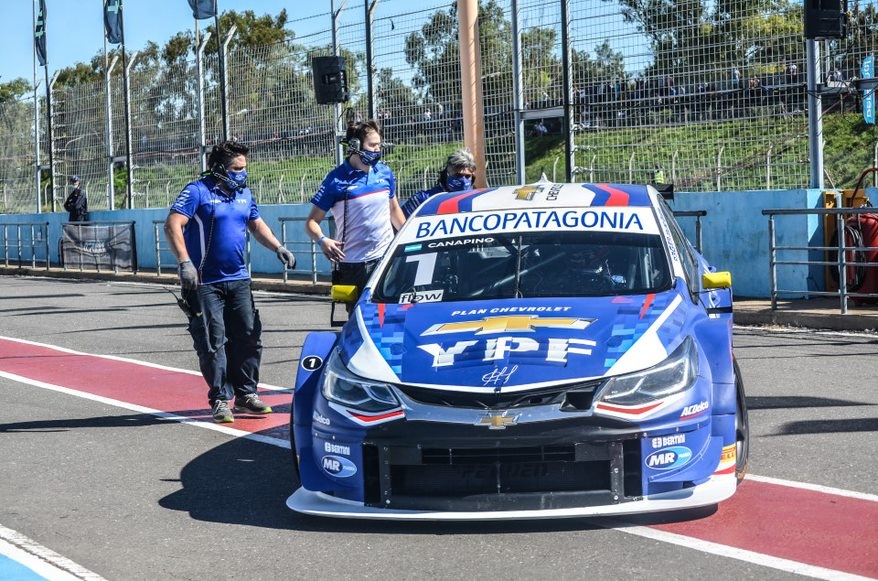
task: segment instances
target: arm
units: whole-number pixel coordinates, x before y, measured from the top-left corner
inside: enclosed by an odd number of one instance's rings
[[[396,231],[400,230],[402,226],[405,222],[406,218],[400,206],[396,197],[390,198],[390,214],[391,222]]]
[[[189,221],[188,217],[172,210],[165,221],[164,230],[170,249],[177,259],[178,263],[190,259],[185,244],[185,240],[183,234],[183,229]]]
[[[273,252],[282,246],[270,228],[261,217],[254,220],[250,220],[247,225],[248,229],[260,244]]]
[[[320,227],[320,223],[327,213],[316,205],[312,205],[311,210],[305,224],[305,231],[309,238],[317,244],[328,259],[337,261],[343,259],[344,255],[341,244],[337,241],[324,235]]]
[[[247,227],[260,244],[274,252],[285,268],[294,269],[296,264],[295,256],[279,241],[268,226],[260,216],[247,222]]]

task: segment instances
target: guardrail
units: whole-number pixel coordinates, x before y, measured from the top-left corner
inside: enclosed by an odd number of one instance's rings
[[[845,235],[836,235],[837,242],[836,246],[780,246],[776,244],[775,225],[775,216],[801,216],[806,215],[835,216],[836,233],[845,233],[845,216],[876,214],[876,208],[867,207],[861,208],[793,209],[762,209],[762,214],[769,217],[769,252],[771,303],[772,310],[776,310],[778,295],[787,294],[825,296],[839,296],[840,314],[848,314],[848,297],[878,299],[878,293],[848,292],[848,267],[853,266],[869,268],[878,268],[878,262],[849,261],[847,255],[851,252],[862,252],[878,250],[878,247],[866,246],[847,246]],[[838,291],[825,291],[785,289],[777,289],[777,267],[786,265],[836,266],[838,274]],[[778,260],[777,253],[788,251],[808,252],[821,251],[836,252],[836,261],[820,260]]]
[[[702,225],[701,218],[707,215],[707,210],[698,210],[696,211],[673,211],[673,215],[676,217],[695,217],[695,247],[698,252],[701,253],[702,245]]]
[[[10,250],[15,249],[15,261],[20,268],[29,256],[32,269],[36,267],[37,262],[45,262],[46,271],[50,268],[48,230],[49,222],[22,222],[18,223],[2,223],[3,233],[4,265],[10,267]],[[37,249],[43,252],[44,259],[37,260]],[[14,236],[10,239],[10,229],[14,229]],[[30,236],[22,236],[23,232]]]
[[[317,285],[318,265],[318,260],[323,254],[318,250],[315,242],[309,239],[307,242],[297,241],[295,236],[292,241],[287,238],[287,224],[292,223],[299,223],[298,227],[300,232],[304,229],[303,223],[308,219],[305,217],[297,217],[291,218],[281,217],[279,220],[281,227],[281,243],[294,253],[299,260],[300,255],[296,253],[295,248],[303,248],[310,258],[310,270],[311,284]],[[335,222],[333,216],[327,216],[325,220],[329,231],[329,237],[334,239],[335,233]],[[284,284],[288,283],[288,270],[284,268],[283,277]],[[297,266],[302,265],[298,261]],[[302,270],[299,267],[295,270]]]

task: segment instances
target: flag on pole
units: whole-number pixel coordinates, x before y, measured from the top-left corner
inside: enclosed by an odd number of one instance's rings
[[[192,9],[194,18],[197,20],[202,19],[212,18],[216,16],[217,12],[216,0],[188,0],[189,4]]]
[[[122,0],[104,0],[104,14],[105,32],[107,40],[110,44],[118,44],[122,42],[123,38],[123,31],[122,10],[121,8]]]
[[[35,24],[35,47],[40,66],[45,66],[47,61],[46,36],[46,13],[45,0],[39,0],[39,6]]]

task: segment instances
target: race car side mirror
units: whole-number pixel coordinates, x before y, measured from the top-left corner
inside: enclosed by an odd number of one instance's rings
[[[353,285],[333,285],[331,288],[331,299],[335,302],[349,303],[354,302],[358,299],[357,287]]]
[[[720,271],[722,272],[706,273],[702,275],[702,286],[704,290],[730,288],[732,283],[731,278],[731,273],[727,271]]]

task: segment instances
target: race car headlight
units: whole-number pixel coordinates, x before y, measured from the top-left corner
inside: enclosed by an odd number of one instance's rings
[[[635,373],[621,376],[610,379],[603,391],[600,400],[607,403],[622,405],[639,405],[682,392],[692,387],[698,374],[698,356],[694,341],[688,336],[678,348],[666,359],[654,367]]]
[[[344,366],[339,356],[334,353],[329,359],[323,380],[322,393],[327,400],[349,407],[368,412],[379,412],[397,408],[400,404],[389,385],[384,383],[373,382],[355,375]]]

